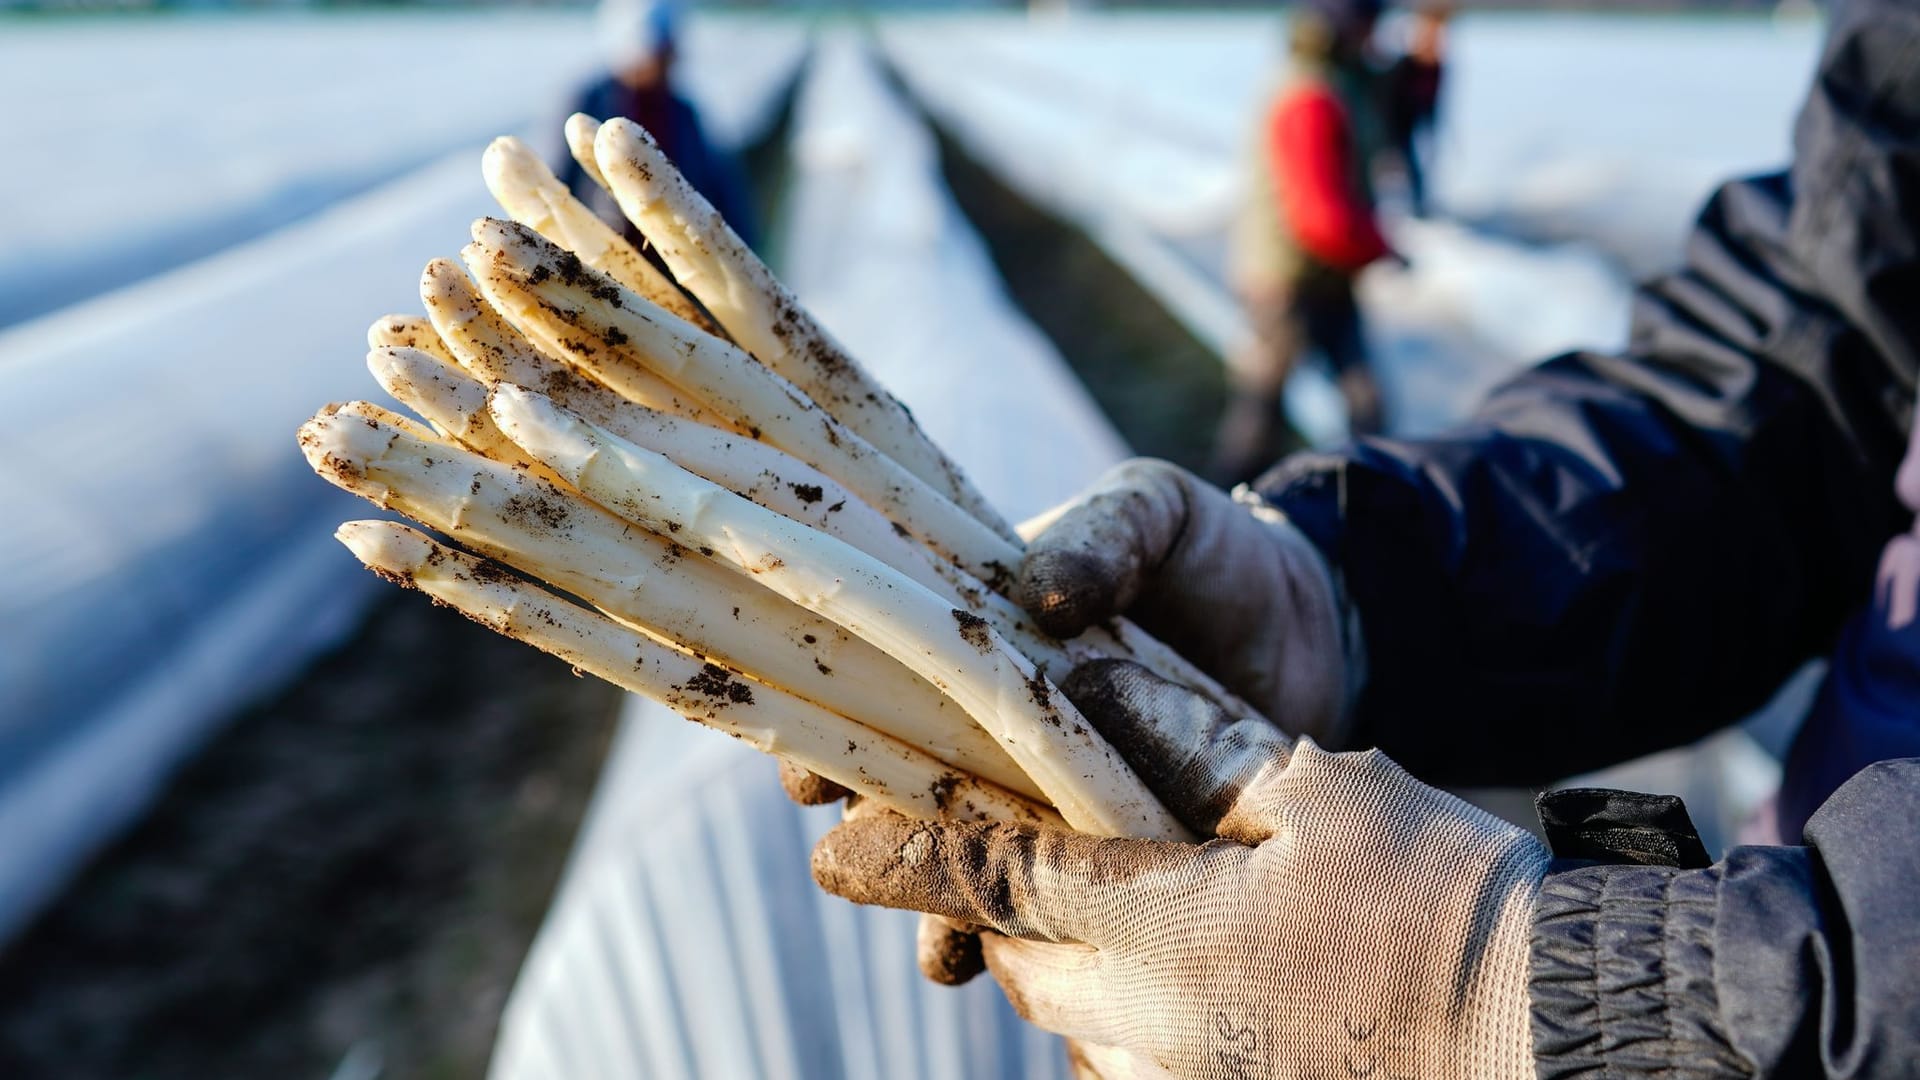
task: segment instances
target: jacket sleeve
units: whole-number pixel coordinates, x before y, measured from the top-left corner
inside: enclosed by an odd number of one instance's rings
[[[1699,215],[1682,269],[1638,292],[1629,349],[1622,355],[1570,354],[1547,362],[1499,388],[1469,423],[1430,441],[1368,440],[1339,453],[1293,457],[1262,478],[1257,488],[1308,533],[1336,567],[1358,613],[1368,669],[1349,744],[1380,746],[1425,778],[1445,784],[1540,782],[1693,739],[1752,710],[1804,659],[1824,650],[1848,611],[1866,598],[1879,548],[1902,524],[1890,485],[1912,418],[1920,325],[1920,63],[1920,14],[1911,0],[1838,3],[1815,84],[1797,123],[1791,172],[1725,185]]]
[[[1539,1077],[1657,1076],[1680,1080],[1829,1077],[1862,1080],[1911,1076],[1920,1048],[1920,842],[1910,826],[1920,809],[1920,758],[1871,765],[1843,786],[1808,823],[1804,847],[1737,847],[1720,863],[1698,871],[1646,866],[1594,866],[1548,875],[1535,906],[1531,990],[1535,1054]]]
[[[1387,254],[1390,249],[1379,230],[1370,207],[1360,195],[1361,187],[1352,172],[1354,156],[1351,133],[1343,109],[1330,91],[1320,87],[1304,87],[1285,96],[1276,104],[1271,117],[1268,148],[1272,175],[1285,220],[1301,250],[1329,267],[1353,271]]]

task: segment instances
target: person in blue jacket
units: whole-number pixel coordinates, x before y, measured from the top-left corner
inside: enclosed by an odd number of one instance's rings
[[[720,213],[749,247],[757,244],[756,218],[741,165],[733,154],[712,144],[693,105],[675,91],[673,79],[681,33],[680,8],[670,0],[605,0],[597,15],[598,30],[609,53],[610,71],[578,92],[571,110],[603,120],[624,116],[644,126],[681,173]],[[609,223],[624,228],[636,242],[640,237],[612,200],[571,156],[562,152],[558,173],[562,182]]]
[[[1072,1038],[1088,1075],[1204,1077],[1912,1077],[1920,1063],[1920,682],[1915,679],[1920,574],[1910,533],[1920,482],[1896,472],[1912,438],[1920,360],[1920,1],[1838,0],[1787,171],[1726,183],[1701,210],[1680,268],[1639,288],[1625,349],[1558,356],[1500,386],[1468,422],[1429,440],[1364,439],[1337,452],[1294,455],[1231,497],[1162,462],[1132,462],[1105,479],[1032,542],[1015,591],[1042,628],[1066,636],[1123,611],[1200,663],[1248,704],[1233,711],[1124,661],[1095,661],[1061,677],[1061,687],[1191,838],[1103,839],[1049,826],[920,821],[856,811],[815,848],[814,877],[831,892],[980,927],[979,954],[1024,1017]],[[1783,845],[1738,847],[1711,863],[1675,799],[1603,790],[1542,796],[1545,843],[1430,786],[1538,784],[1694,740],[1749,713],[1806,660],[1832,651],[1843,638],[1819,712],[1786,764]]]

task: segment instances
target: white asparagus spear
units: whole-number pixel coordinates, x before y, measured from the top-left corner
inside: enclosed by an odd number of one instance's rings
[[[564,366],[542,356],[514,372],[519,378],[494,378],[491,382],[537,387],[557,404],[634,444],[665,455],[681,467],[791,519],[827,533],[884,562],[958,606],[980,615],[1039,667],[1061,672],[1093,656],[1121,655],[1117,650],[1091,651],[1093,640],[1078,652],[1041,633],[1012,601],[918,543],[832,478],[765,443],[679,418],[616,397],[598,384],[571,375]],[[485,409],[486,387],[468,377],[455,394],[444,385],[462,378],[435,371],[412,372],[421,363],[402,356],[384,361],[407,368],[395,374],[375,373],[390,391],[442,427],[498,433]],[[502,436],[506,449],[475,448],[502,460],[523,460],[520,449]],[[416,405],[407,393],[435,396]],[[463,414],[476,407],[482,412],[477,419]],[[538,365],[552,365],[554,371],[542,371]]]
[[[792,519],[829,533],[899,570],[958,605],[987,618],[993,627],[1039,666],[1059,671],[1079,660],[1115,652],[1073,652],[1031,626],[1024,612],[994,589],[919,544],[830,477],[767,444],[629,402],[527,345],[521,349],[506,343],[469,347],[470,336],[457,328],[446,334],[476,377],[435,370],[419,359],[400,354],[370,355],[369,363],[384,387],[464,443],[500,460],[524,460],[524,454],[501,435],[504,447],[476,443],[498,433],[485,409],[486,387],[503,383],[537,388],[566,409],[642,447],[667,455],[682,467]],[[441,306],[430,293],[427,302],[439,326]],[[481,320],[469,316],[456,325],[470,327]],[[444,271],[466,278],[449,263]]]
[[[593,416],[630,402],[572,365],[543,352],[500,316],[475,288],[464,270],[451,260],[437,259],[427,265],[421,280],[421,297],[432,321],[465,369],[488,387],[503,382],[540,389],[568,407],[594,411]],[[668,414],[686,418],[686,412],[666,410]]]
[[[460,264],[450,259],[438,258],[429,262],[421,275],[420,295],[431,322],[460,364],[489,385],[498,379],[520,382],[523,371],[528,378],[544,378],[553,371],[567,371],[567,378],[579,378],[569,365],[541,349],[509,323],[480,294]]]
[[[594,271],[523,226],[484,218],[473,227],[478,255],[469,261],[486,296],[522,329],[560,343],[572,361],[625,396],[640,401],[626,384],[637,373],[670,383],[760,438],[825,472],[925,543],[979,578],[1002,576],[1019,561],[1020,549],[816,406],[801,391],[730,343],[705,334]]]
[[[624,401],[601,383],[533,347],[476,294],[466,275],[444,259],[428,266],[422,285],[423,299],[435,325],[465,363],[490,385],[501,383],[539,388],[566,407],[630,440],[648,443],[622,424]],[[832,460],[821,472],[832,477],[865,476],[867,484],[843,486],[958,568],[961,593],[984,581],[994,593],[1005,594],[1022,550],[1006,543],[850,434],[843,432],[838,441],[813,439],[812,448]],[[1093,627],[1067,646],[1073,660],[1100,656],[1134,658],[1162,676],[1194,688],[1232,710],[1245,709],[1221,684],[1125,620],[1113,620],[1113,630]],[[1036,662],[1057,665],[1060,658],[1043,636],[1022,633],[1027,621],[1015,607],[990,597],[979,610]],[[506,280],[505,268],[560,255],[536,239],[517,235],[500,222],[505,236],[499,256],[478,251],[468,258],[497,268]],[[703,335],[670,336],[674,322],[664,315],[651,324],[627,323],[629,330],[648,324],[663,334],[659,347],[665,355],[696,356],[712,348],[732,348]],[[652,392],[674,400],[677,415],[710,423],[715,414],[699,410],[662,380]],[[587,292],[571,289],[558,295],[582,313],[605,302]],[[559,318],[508,280],[499,291],[553,318]],[[581,337],[606,330],[568,326],[561,336]],[[841,537],[897,567],[903,564],[850,538]],[[693,468],[695,472],[738,491],[735,483]],[[647,384],[628,382],[629,393],[647,393]],[[940,536],[928,519],[955,527]],[[747,378],[765,378],[764,372],[746,365]],[[549,266],[546,286],[563,277]],[[815,428],[801,425],[800,438],[814,436]],[[824,416],[819,431],[833,430]],[[794,482],[827,484],[795,476]]]
[[[458,364],[411,347],[379,347],[369,351],[366,362],[376,381],[394,397],[429,421],[437,430],[485,456],[505,463],[531,466],[523,453],[497,429],[486,409],[487,386],[464,371]]]
[[[566,408],[632,442],[669,456],[683,467],[789,517],[828,532],[916,579],[952,602],[986,618],[999,633],[1039,667],[1058,672],[1091,657],[1129,657],[1232,708],[1238,700],[1210,677],[1125,620],[1113,620],[1112,629],[1097,626],[1065,645],[1038,632],[1004,595],[1004,572],[990,586],[948,562],[930,556],[835,481],[771,447],[624,401],[596,382],[535,350],[481,304],[457,266],[443,260],[439,274],[431,265],[427,274],[448,284],[425,293],[436,326],[450,325],[441,335],[464,352],[471,351],[484,380],[539,387]],[[484,408],[484,387],[460,384],[457,374],[422,369],[416,364],[410,374],[375,367],[376,378],[394,395],[460,441],[502,461],[524,461],[524,455],[496,429]],[[442,318],[441,295],[453,292],[459,317]],[[491,336],[477,339],[473,329],[492,323]],[[546,479],[557,480],[544,466],[534,466]]]
[[[824,330],[665,159],[644,129],[626,122],[606,133],[612,152],[631,151],[617,189],[601,169],[596,144],[603,126],[598,119],[578,112],[567,119],[565,132],[570,152],[596,182],[614,192],[631,220],[641,227],[684,281],[726,284],[719,300],[693,289],[722,321],[740,320],[742,327],[728,326],[731,336],[841,421],[877,443],[842,407],[898,403]],[[1113,629],[1093,628],[1073,644],[1094,655],[1133,657],[1163,676],[1193,687],[1234,711],[1242,708],[1238,699],[1207,674],[1127,620],[1114,620]],[[1019,542],[1042,531],[1071,503],[1062,504],[1013,530],[958,476],[966,490],[959,501],[1006,538]],[[1004,594],[1018,553],[1012,558],[989,558],[966,568]],[[924,442],[941,461],[947,460],[902,406],[898,408],[915,441]],[[783,316],[769,321],[769,311]]]
[[[569,492],[471,452],[409,436],[392,424],[393,415],[363,403],[348,403],[314,418],[300,430],[301,447],[316,471],[338,486],[447,534],[469,547],[587,600],[621,621],[712,656],[877,729],[904,738],[960,768],[1027,794],[1039,794],[1010,758],[945,695],[864,641],[668,539],[623,521]]]
[[[896,571],[831,537],[772,513],[560,409],[537,392],[502,385],[494,390],[491,408],[503,432],[591,499],[639,525],[669,530],[715,550],[717,558],[858,635],[944,690],[992,735],[1075,829],[1100,834],[1173,839],[1189,835],[1052,684],[978,616],[953,606]]]
[[[906,575],[952,604],[980,615],[1039,667],[1065,672],[1078,660],[1118,653],[1074,652],[1032,626],[1024,612],[1009,599],[920,544],[831,477],[769,445],[599,394],[548,395],[555,403],[635,445],[666,456],[678,466],[788,518],[835,537]]]
[[[627,119],[614,119],[601,125],[595,139],[595,155],[606,184],[626,214],[657,249],[676,278],[748,352],[803,391],[833,417],[1007,540],[1016,539],[1011,528],[913,419],[910,413],[822,327],[667,159],[643,127]]]
[[[574,113],[565,120],[564,135],[571,155],[589,177],[603,189],[607,188],[607,182],[599,167],[594,148],[594,141],[601,123],[599,119],[585,113]]]
[[[478,292],[465,274],[454,273],[444,260],[434,260],[423,275],[423,297],[437,324],[446,321],[448,340],[457,355],[469,363],[492,362],[498,364],[513,363],[517,355],[509,343],[526,343],[536,352],[574,366],[566,359],[596,347],[590,342],[558,339],[542,330],[547,324],[529,321],[510,304],[485,289],[488,265],[495,257],[475,244],[462,249],[461,258],[482,288]],[[729,420],[704,408],[694,397],[648,371],[637,368],[623,373],[616,391],[627,398],[664,411],[724,427],[734,426]],[[577,331],[560,330],[562,339]]]
[[[501,634],[523,641],[627,690],[653,698],[693,720],[729,733],[763,752],[778,755],[901,812],[918,817],[1058,823],[1058,816],[1012,793],[954,769],[907,744],[861,726],[815,704],[622,627],[610,619],[567,602],[495,567],[394,522],[356,521],[343,524],[335,535],[368,567],[391,581],[421,590]]]
[[[374,322],[369,328],[367,337],[369,348],[404,347],[419,349],[453,362],[453,355],[430,322],[418,316],[390,314]]]
[[[636,293],[711,333],[715,325],[674,283],[568,190],[537,156],[517,138],[504,136],[494,139],[483,156],[483,176],[491,194],[513,219],[530,227]]]
[[[551,337],[587,343],[591,353],[575,349],[574,358],[606,384],[624,387],[639,362],[666,361],[668,378],[700,381],[696,392],[721,400],[723,411],[740,418],[743,399],[767,403],[760,414],[774,430],[748,432],[794,452],[804,464],[813,452],[818,468],[960,570],[958,586],[963,592],[982,581],[1003,595],[1023,550],[1005,541],[854,435],[812,408],[797,392],[724,341],[703,335],[655,307],[646,315],[647,302],[583,267],[520,226],[485,220],[474,225],[480,251],[468,261],[488,267],[494,301],[515,304],[529,325],[546,325]],[[1095,626],[1070,644],[1070,657],[1113,656],[1135,659],[1161,675],[1205,693],[1229,709],[1245,708],[1218,682],[1125,620],[1113,620],[1114,630]],[[574,377],[561,376],[551,360],[530,353],[483,349],[500,373],[482,379],[549,390],[566,407],[628,439],[637,433],[620,426],[620,407]],[[1058,665],[1062,657],[1043,636],[1024,634],[1025,617],[1013,606],[990,597],[976,607],[1038,663]],[[798,409],[816,422],[790,423],[782,405]],[[694,468],[694,472],[739,491],[737,484]],[[903,565],[865,545],[855,544],[897,567]],[[463,335],[449,329],[448,341],[459,342]],[[646,386],[634,383],[629,392],[645,392]],[[429,296],[428,310],[437,311],[436,299]],[[476,298],[466,302],[485,310]]]
[[[498,317],[473,290],[464,273],[447,260],[435,260],[423,274],[422,295],[429,314],[468,372],[487,387],[503,383],[539,389],[561,406],[637,444],[667,454],[689,470],[794,519],[829,532],[930,585],[941,580],[956,591],[979,585],[901,534],[887,519],[825,474],[770,445],[623,399],[599,382],[540,352]],[[462,410],[474,408],[472,393],[463,392],[452,406]]]

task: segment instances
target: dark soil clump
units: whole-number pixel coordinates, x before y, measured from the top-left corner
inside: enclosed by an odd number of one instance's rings
[[[984,618],[960,609],[953,609],[952,614],[958,626],[961,637],[977,650],[983,653],[993,650],[990,627]]]
[[[745,683],[734,679],[733,673],[717,665],[709,663],[702,666],[702,670],[685,684],[685,689],[704,695],[716,703],[751,704],[754,700],[750,687]]]

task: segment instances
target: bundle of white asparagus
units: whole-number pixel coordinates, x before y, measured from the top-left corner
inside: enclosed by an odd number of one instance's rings
[[[502,137],[484,155],[485,181],[511,220],[480,219],[460,260],[429,263],[420,286],[427,317],[389,315],[371,327],[369,365],[380,384],[426,424],[361,401],[326,406],[298,434],[309,463],[327,480],[428,527],[438,538],[390,521],[348,521],[337,535],[367,566],[493,628],[911,816],[1054,821],[1099,834],[1183,839],[1187,834],[1048,678],[1090,657],[1126,657],[1233,705],[1219,686],[1123,620],[1064,642],[1042,635],[1006,595],[1023,553],[1021,540],[884,389],[827,334],[677,172],[638,124],[572,116],[566,139],[586,173],[607,189],[669,270],[670,277],[578,201],[524,145]]]

